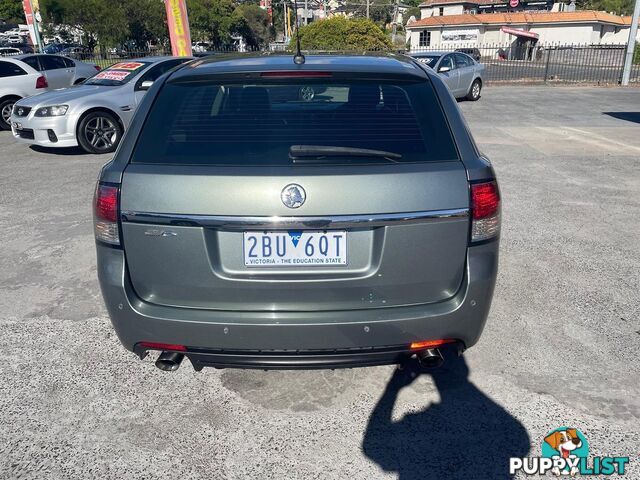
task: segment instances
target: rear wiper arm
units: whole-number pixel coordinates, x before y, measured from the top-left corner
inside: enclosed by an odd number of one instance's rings
[[[307,145],[292,145],[289,150],[289,157],[295,163],[313,162],[319,158],[326,157],[346,156],[347,157],[381,157],[395,163],[403,157],[399,153],[377,150],[351,147],[329,146]]]

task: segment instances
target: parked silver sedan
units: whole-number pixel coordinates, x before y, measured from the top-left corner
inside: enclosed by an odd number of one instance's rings
[[[480,98],[485,67],[466,54],[458,52],[433,52],[416,52],[411,54],[414,58],[430,67],[434,70],[442,77],[444,82],[456,98],[466,98],[469,100],[475,101]]]
[[[77,86],[22,99],[15,104],[10,119],[13,135],[20,142],[48,147],[71,147],[80,145],[85,151],[93,153],[107,153],[115,150],[137,107],[145,93],[156,79],[174,67],[189,60],[189,58],[163,57],[147,57],[142,59],[125,60],[103,70]]]

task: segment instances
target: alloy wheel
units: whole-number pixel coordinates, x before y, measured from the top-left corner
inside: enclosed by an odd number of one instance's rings
[[[108,118],[100,116],[98,116],[91,119],[86,125],[84,130],[84,134],[87,141],[91,146],[99,150],[107,150],[113,147],[113,146],[117,140],[118,132],[116,125]]]
[[[2,121],[8,124],[9,124],[9,121],[14,104],[10,103],[11,104],[7,104],[2,108],[1,115]]]

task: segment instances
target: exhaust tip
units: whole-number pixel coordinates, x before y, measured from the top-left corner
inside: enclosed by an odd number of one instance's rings
[[[422,351],[421,351],[416,354],[418,362],[421,369],[425,370],[429,370],[440,367],[444,363],[444,359],[439,349],[427,349]]]
[[[184,354],[177,352],[163,351],[159,356],[155,363],[156,367],[161,370],[170,372],[175,371],[179,368],[181,363],[184,358]]]

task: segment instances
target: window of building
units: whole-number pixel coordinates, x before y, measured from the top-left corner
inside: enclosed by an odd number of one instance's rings
[[[439,15],[442,16],[443,16],[444,12],[444,7],[439,7]]]
[[[431,40],[431,32],[429,31],[421,31],[419,35],[419,46],[422,47],[426,47],[430,46]]]

